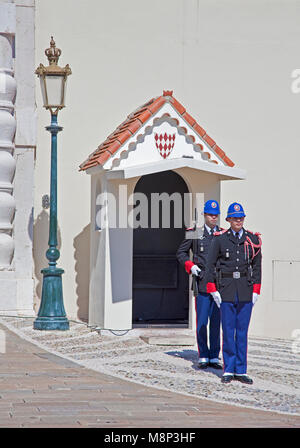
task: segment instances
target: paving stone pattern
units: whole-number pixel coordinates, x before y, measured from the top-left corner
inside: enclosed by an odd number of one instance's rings
[[[255,380],[253,385],[244,385],[238,382],[233,382],[228,385],[224,385],[219,381],[223,371],[217,371],[210,368],[204,371],[197,368],[198,353],[196,347],[168,346],[150,345],[143,340],[133,332],[129,332],[122,336],[117,336],[106,331],[101,334],[93,331],[84,324],[70,322],[70,331],[61,331],[44,332],[32,330],[33,319],[9,318],[2,318],[1,322],[23,338],[33,343],[55,355],[59,355],[63,359],[74,362],[89,369],[139,384],[203,399],[207,399],[219,403],[232,404],[259,410],[265,410],[300,416],[300,353],[293,353],[291,340],[260,338],[250,338],[248,352],[248,374]]]

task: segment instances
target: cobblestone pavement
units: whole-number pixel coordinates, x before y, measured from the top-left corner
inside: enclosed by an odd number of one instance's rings
[[[280,339],[250,338],[248,353],[248,373],[254,380],[254,384],[250,386],[235,382],[225,385],[221,384],[220,379],[222,372],[211,369],[202,371],[197,368],[197,353],[196,346],[183,347],[175,346],[150,345],[140,338],[137,332],[132,331],[122,336],[117,336],[107,331],[100,334],[83,324],[71,322],[69,331],[62,332],[58,331],[44,332],[37,331],[32,329],[33,319],[11,318],[0,319],[1,323],[23,338],[52,353],[86,368],[145,386],[151,386],[162,391],[178,392],[184,396],[195,397],[229,405],[238,405],[242,409],[249,408],[259,410],[267,410],[288,415],[300,416],[300,395],[299,391],[300,373],[300,355],[293,352],[292,341]],[[300,419],[297,418],[297,425],[300,426]]]

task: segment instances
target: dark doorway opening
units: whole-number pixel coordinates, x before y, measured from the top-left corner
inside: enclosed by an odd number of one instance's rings
[[[133,326],[170,326],[187,327],[189,310],[189,279],[183,268],[177,263],[176,252],[185,235],[183,198],[184,193],[188,193],[188,188],[182,177],[172,171],[162,172],[143,176],[138,182],[135,189],[135,193],[142,193],[147,197],[148,211],[148,228],[138,227],[133,230]],[[178,229],[178,209],[171,200],[169,207],[164,207],[161,202],[158,211],[158,228],[150,228],[153,216],[153,207],[151,210],[151,193],[166,193],[171,196],[175,192],[181,199],[182,206],[181,213],[181,225]],[[162,217],[168,215],[170,222],[169,228],[164,228],[166,224]],[[137,201],[136,207],[141,204]]]

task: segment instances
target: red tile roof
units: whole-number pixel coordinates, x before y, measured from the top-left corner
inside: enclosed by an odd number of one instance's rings
[[[123,144],[134,134],[167,102],[171,104],[188,124],[192,127],[196,134],[207,143],[210,148],[221,158],[226,165],[233,167],[234,163],[227,157],[225,153],[196,121],[192,116],[187,113],[183,105],[178,102],[173,96],[173,91],[164,91],[162,96],[152,99],[148,102],[129,115],[125,121],[119,125],[115,131],[101,144],[98,147],[80,166],[80,171],[82,171],[97,165],[103,165],[110,157],[114,155]]]

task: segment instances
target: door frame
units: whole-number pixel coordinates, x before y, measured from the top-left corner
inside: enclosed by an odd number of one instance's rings
[[[154,327],[163,328],[190,328],[190,282],[188,278],[188,281],[186,286],[187,288],[186,294],[187,294],[186,300],[188,307],[186,314],[186,322],[182,323],[144,323],[146,322],[140,323],[133,322],[133,314],[132,317],[132,328],[150,328]],[[167,171],[151,173],[141,176],[137,181],[134,187],[133,192],[134,193],[136,192],[136,188],[141,180],[147,176],[150,176],[158,174],[162,174],[168,172],[172,172],[184,184],[186,191],[182,192],[176,190],[169,194],[172,194],[178,192],[182,194],[186,193],[190,193],[190,189],[188,184],[183,176],[175,170],[165,170]],[[135,229],[133,229],[132,246],[132,277],[134,272],[134,262],[133,262],[135,255],[133,245],[134,247],[134,233]],[[132,310],[134,305],[133,282],[132,284]],[[187,275],[183,270],[182,266],[178,264],[177,268],[183,272],[183,275]],[[185,230],[185,223],[183,222],[182,230],[186,231]],[[191,209],[192,204],[190,204]],[[168,319],[165,320],[168,321]]]

